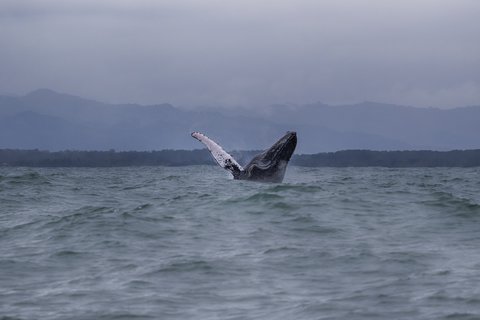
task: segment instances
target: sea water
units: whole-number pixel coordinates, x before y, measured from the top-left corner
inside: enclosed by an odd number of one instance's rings
[[[0,319],[478,319],[480,315],[480,169],[431,168],[403,169],[371,168],[311,168],[289,167],[283,184],[269,184],[232,180],[226,171],[214,166],[184,167],[76,168],[0,168]]]

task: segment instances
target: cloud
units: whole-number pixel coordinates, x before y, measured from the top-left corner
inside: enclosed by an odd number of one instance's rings
[[[478,40],[480,3],[472,0],[446,1],[313,1],[308,0],[290,1],[224,1],[202,0],[152,1],[117,1],[4,0],[0,6],[0,39],[4,45],[0,53],[0,86],[3,91],[21,93],[41,86],[112,102],[171,103],[183,105],[246,105],[259,106],[274,103],[304,103],[319,101],[332,103],[381,99],[385,102],[443,106],[480,103],[480,95],[467,88],[477,88],[480,83],[480,44]]]

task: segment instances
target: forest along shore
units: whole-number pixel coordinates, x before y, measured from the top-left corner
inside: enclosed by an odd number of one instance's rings
[[[0,149],[0,166],[51,167],[109,167],[132,166],[176,166],[199,165],[215,165],[207,149],[195,150],[130,151],[59,151],[55,152],[35,150]],[[351,150],[323,153],[294,155],[291,160],[291,165],[310,167],[390,167],[394,168],[401,167],[473,167],[480,166],[480,149],[473,150],[433,151],[387,151]],[[230,153],[242,164],[246,164],[253,156],[262,151],[234,151]]]

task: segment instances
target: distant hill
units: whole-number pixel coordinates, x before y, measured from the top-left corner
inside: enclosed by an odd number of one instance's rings
[[[107,104],[45,89],[41,89],[23,96],[0,96],[0,148],[58,150],[134,150],[193,149],[201,147],[190,135],[193,130],[203,131],[229,150],[263,149],[270,146],[287,130],[297,130],[299,139],[297,153],[311,153],[353,149],[390,150],[427,150],[480,149],[480,106],[465,107],[447,110],[432,108],[417,108],[367,102],[355,105],[333,106],[316,104],[293,107],[278,105],[262,109],[207,109],[187,110],[164,104],[146,106],[131,104]]]

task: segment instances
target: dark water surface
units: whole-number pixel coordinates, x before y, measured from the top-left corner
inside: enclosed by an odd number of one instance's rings
[[[89,169],[73,168],[50,169],[0,168],[0,319],[480,319],[480,169],[408,169],[352,168],[342,169],[289,167],[284,184],[265,184],[230,180],[221,168],[210,166],[175,168],[162,167]]]

